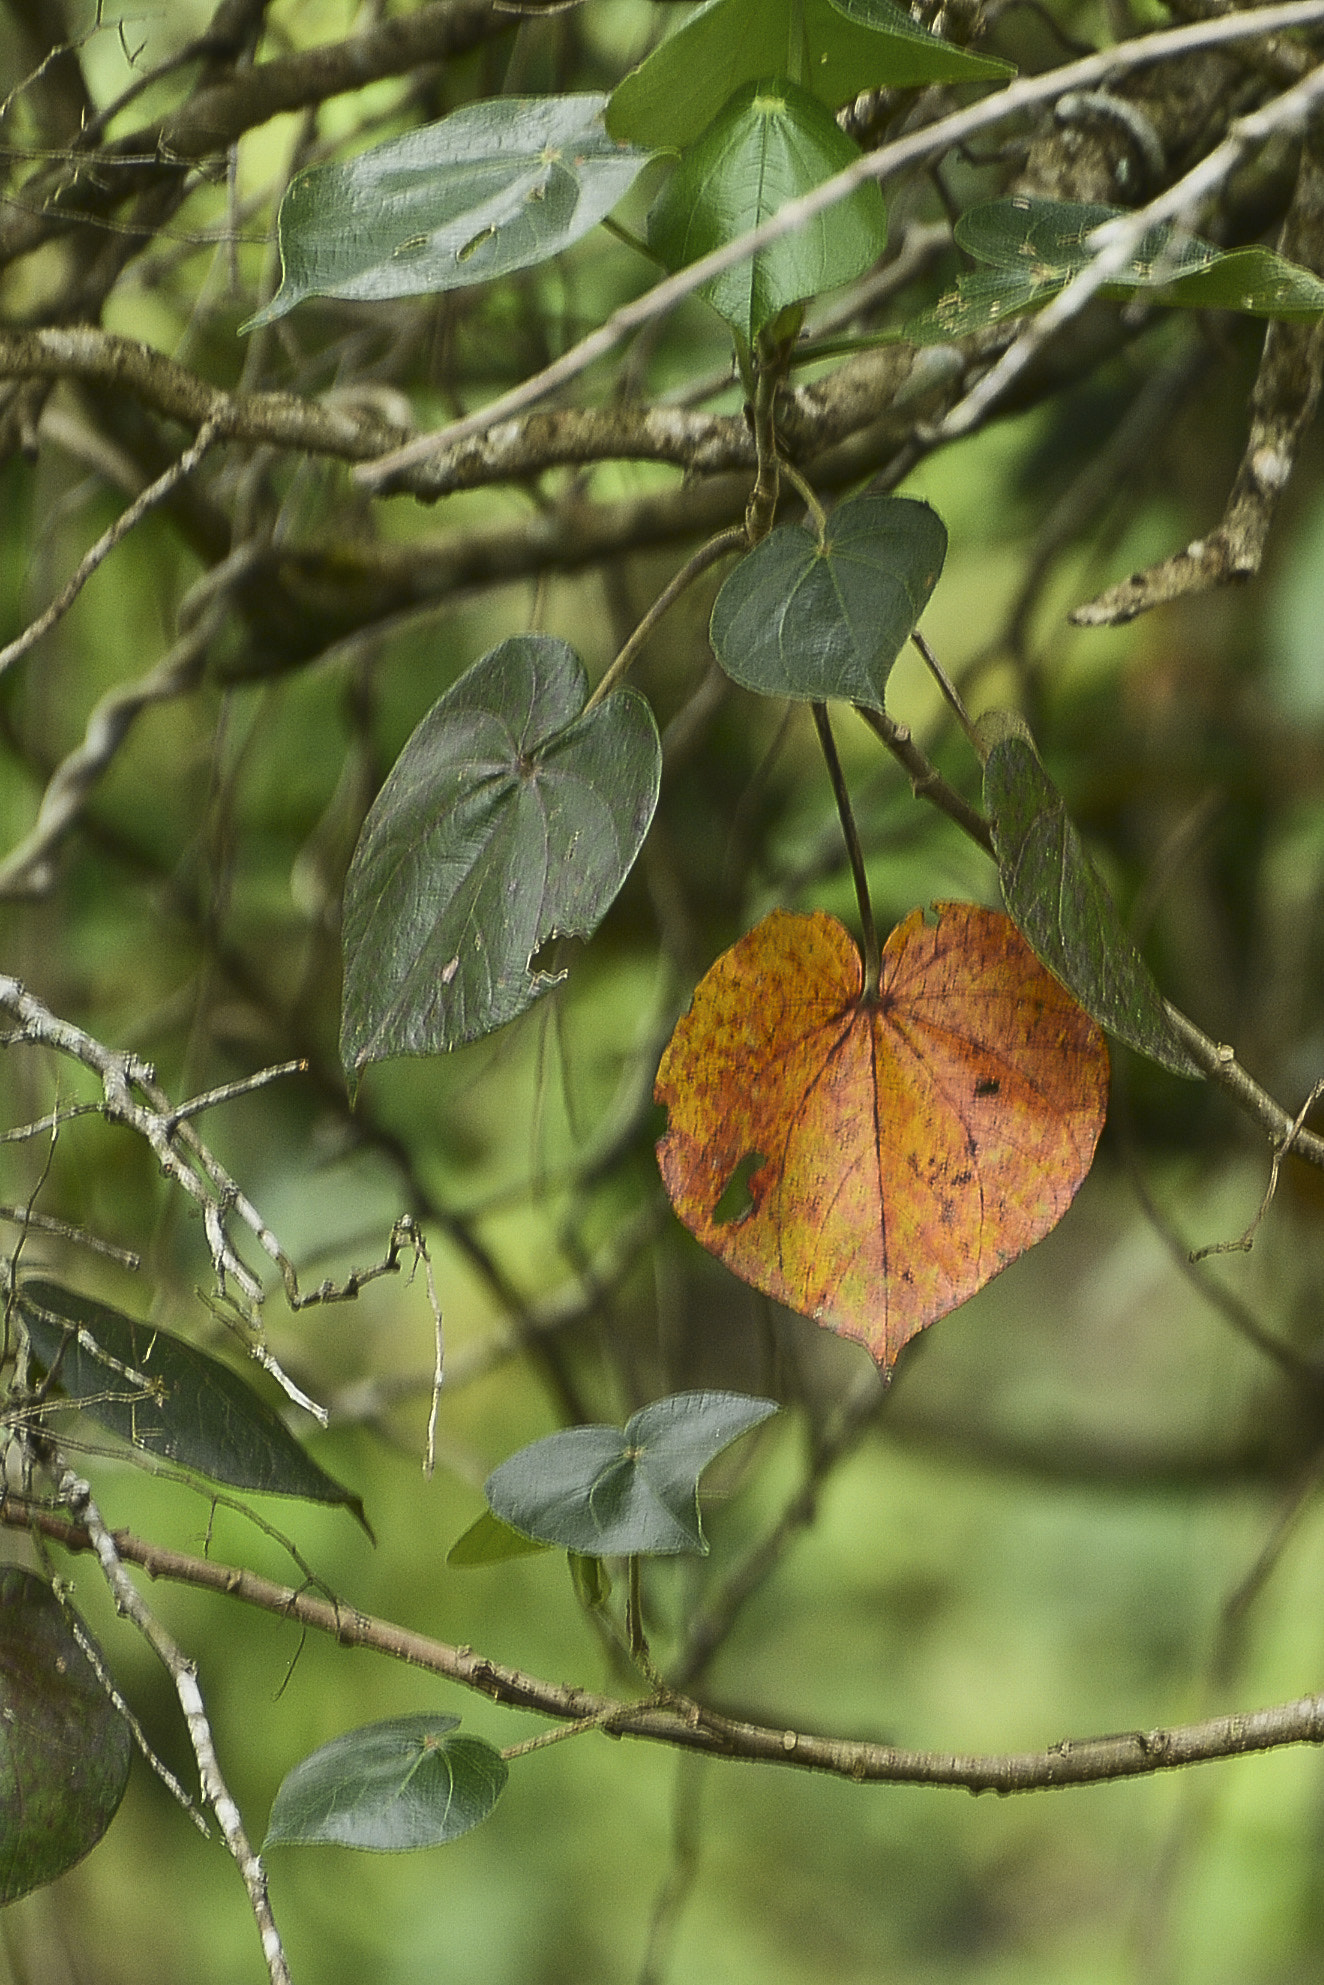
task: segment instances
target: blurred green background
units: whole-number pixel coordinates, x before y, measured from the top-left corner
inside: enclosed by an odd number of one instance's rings
[[[676,563],[664,548],[583,573],[548,572],[344,630],[283,658],[228,621],[196,688],[143,714],[92,796],[44,894],[0,905],[0,966],[104,1041],[147,1057],[180,1099],[296,1055],[311,1069],[207,1116],[205,1134],[311,1282],[379,1259],[396,1215],[413,1210],[430,1238],[450,1364],[433,1480],[421,1473],[433,1345],[422,1281],[378,1281],[352,1305],[267,1316],[274,1350],[334,1417],[309,1451],[367,1502],[375,1550],[345,1513],[265,1501],[259,1510],[345,1602],[547,1677],[615,1689],[621,1680],[554,1555],[466,1573],[445,1566],[493,1464],[575,1411],[612,1420],[670,1389],[713,1383],[778,1397],[787,1410],[714,1473],[708,1561],[656,1569],[647,1602],[659,1662],[797,1494],[815,1441],[871,1370],[865,1354],[768,1305],[705,1258],[659,1203],[649,1088],[662,1041],[706,965],[773,904],[852,911],[839,831],[808,716],[706,688],[708,586],[694,589],[651,644],[637,676],[671,734],[659,821],[618,904],[556,992],[511,1028],[446,1060],[374,1068],[351,1112],[337,1066],[339,886],[365,804],[435,696],[499,638],[534,627],[569,638],[597,674]],[[1240,1320],[1315,1354],[1324,1292],[1324,1185],[1292,1160],[1252,1249],[1186,1268],[1183,1250],[1239,1236],[1261,1200],[1270,1152],[1221,1097],[1115,1053],[1112,1115],[1092,1174],[1057,1232],[904,1354],[889,1394],[711,1660],[702,1692],[753,1719],[948,1751],[1005,1752],[1253,1707],[1320,1688],[1324,1645],[1319,1405],[1247,1342]],[[492,1819],[449,1849],[399,1858],[273,1849],[270,1892],[299,1985],[567,1985],[649,1979],[737,1985],[899,1980],[945,1985],[1300,1985],[1324,1975],[1324,1774],[1304,1749],[1153,1780],[998,1800],[709,1763],[588,1734],[518,1760]],[[975,707],[1018,704],[1169,994],[1294,1112],[1324,1068],[1324,489],[1318,440],[1308,439],[1260,580],[1102,635],[1067,628],[1067,607],[1214,524],[1239,457],[1261,328],[1172,317],[1039,407],[932,458],[902,486],[940,509],[952,546],[924,631]],[[391,308],[311,305],[254,354],[233,335],[271,271],[271,195],[305,130],[286,118],[244,140],[237,193],[200,183],[167,234],[126,266],[104,318],[223,384],[409,388],[420,419],[496,389],[638,287],[639,263],[606,236],[502,289]],[[107,1839],[74,1871],[0,1916],[0,1976],[25,1985],[227,1985],[262,1972],[237,1874],[140,1764]],[[256,1841],[282,1776],[310,1749],[357,1723],[433,1706],[500,1746],[537,1733],[536,1720],[213,1597],[154,1584],[149,1601],[198,1664],[224,1767]],[[30,830],[49,770],[78,743],[97,699],[156,663],[206,562],[180,517],[157,513],[131,535],[31,659],[0,681],[0,837],[6,850]],[[0,1151],[0,1202],[27,1200],[145,1257],[137,1276],[36,1234],[22,1261],[238,1357],[199,1295],[211,1273],[199,1225],[133,1139],[90,1116]],[[0,642],[56,592],[149,453],[140,414],[63,388],[46,408],[39,459],[0,465]],[[210,499],[288,542],[410,545],[532,517],[570,482],[452,497],[440,510],[363,499],[341,467],[232,452],[203,472]],[[997,901],[995,873],[843,712],[839,725],[882,928],[933,896]],[[527,23],[421,92],[427,116],[488,90],[611,79],[649,33],[636,0],[601,0],[575,16]],[[145,1474],[68,1428],[111,1525],[298,1583],[279,1541],[199,1490]],[[192,1766],[169,1681],[112,1607],[88,1560],[59,1564],[154,1747],[188,1782]],[[1193,382],[1018,608],[1022,587],[1087,462],[1161,367]],[[912,657],[900,661],[888,702],[972,797],[979,770]],[[652,391],[723,366],[721,328],[691,303],[638,360]],[[71,1066],[15,1048],[0,1057],[7,1126],[93,1094]],[[420,93],[389,83],[323,109],[320,139],[416,120]],[[584,473],[577,492],[600,503],[674,486],[674,472],[627,464]],[[353,8],[297,3],[270,12],[294,48],[349,32]],[[62,277],[57,247],[10,270],[0,300],[17,321]],[[97,32],[81,53],[102,101],[126,85],[122,40]],[[158,61],[206,19],[182,4],[133,30]],[[522,1356],[520,1320],[556,1299],[574,1316]],[[3,91],[27,74],[19,45],[0,54]],[[1073,33],[1100,31],[1090,9],[1056,8]]]

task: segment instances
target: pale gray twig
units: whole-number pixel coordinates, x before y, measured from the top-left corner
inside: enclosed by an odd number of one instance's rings
[[[204,1796],[215,1815],[226,1845],[240,1870],[259,1931],[271,1985],[292,1985],[281,1939],[268,1899],[266,1873],[260,1858],[249,1842],[240,1813],[221,1772],[203,1698],[197,1682],[196,1669],[148,1607],[125,1570],[115,1539],[104,1522],[88,1483],[63,1466],[59,1470],[59,1493],[75,1522],[86,1531],[118,1610],[137,1626],[171,1677],[186,1723]]]

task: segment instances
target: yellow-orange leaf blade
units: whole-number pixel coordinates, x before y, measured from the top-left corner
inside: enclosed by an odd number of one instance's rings
[[[1106,1109],[1108,1056],[1101,1033],[1037,960],[1008,918],[975,905],[939,904],[935,923],[916,910],[887,939],[877,1002],[863,1002],[861,957],[845,928],[832,917],[774,912],[712,966],[662,1057],[655,1092],[670,1114],[658,1162],[676,1213],[706,1248],[752,1285],[868,1348],[885,1370],[916,1332],[963,1301],[1058,1223],[1090,1167]],[[730,1187],[747,1173],[749,1205],[728,1216]]]

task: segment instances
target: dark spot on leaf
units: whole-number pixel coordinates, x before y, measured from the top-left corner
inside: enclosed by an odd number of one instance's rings
[[[982,1076],[976,1079],[974,1094],[976,1098],[995,1096],[1000,1092],[1000,1079],[992,1077]]]

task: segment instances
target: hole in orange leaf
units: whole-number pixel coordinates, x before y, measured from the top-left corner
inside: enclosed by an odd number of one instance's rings
[[[714,1207],[712,1217],[714,1224],[725,1225],[745,1219],[755,1210],[757,1202],[750,1188],[750,1178],[767,1162],[762,1152],[750,1152],[741,1158]]]

